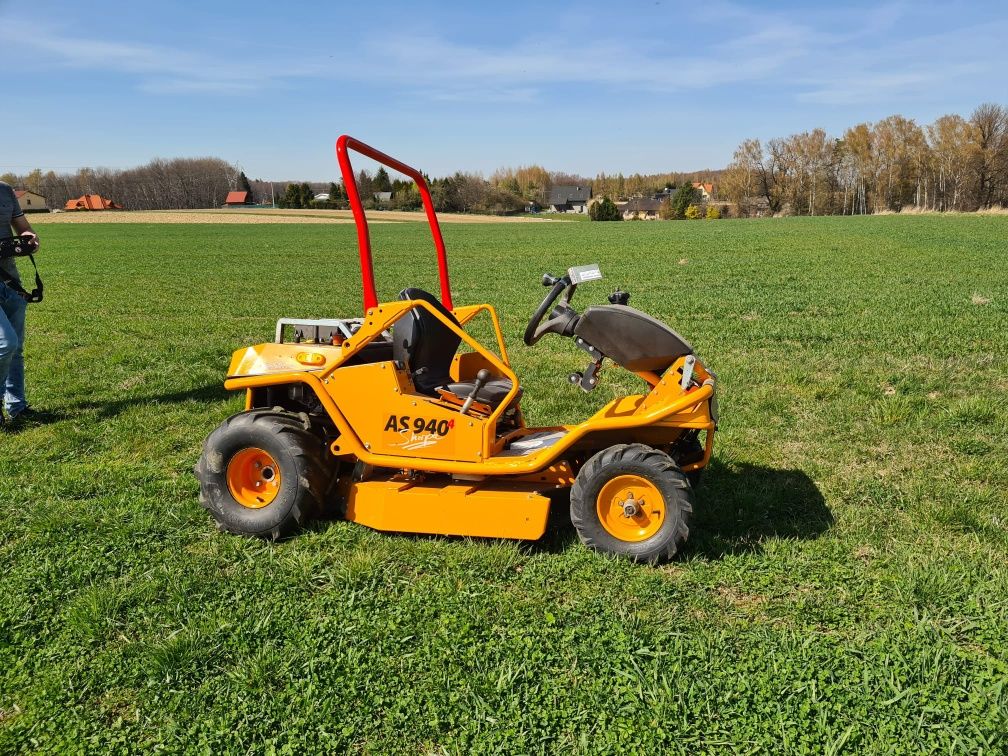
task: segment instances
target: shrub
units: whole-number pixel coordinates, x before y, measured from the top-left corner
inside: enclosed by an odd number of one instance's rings
[[[717,207],[712,205],[707,207],[705,217],[709,220],[713,220],[722,218],[720,209]]]
[[[685,217],[688,219],[698,219],[701,217],[701,213],[700,208],[693,204],[690,204],[685,211]]]
[[[666,197],[659,206],[658,215],[661,220],[670,220],[675,217],[675,213],[670,196]]]
[[[619,221],[623,219],[619,209],[609,197],[603,196],[601,200],[591,205],[589,209],[589,216],[592,221]]]

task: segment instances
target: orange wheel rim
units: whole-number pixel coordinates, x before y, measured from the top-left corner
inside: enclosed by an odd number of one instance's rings
[[[597,498],[597,513],[601,524],[608,533],[619,540],[627,542],[640,542],[648,539],[656,534],[663,524],[666,514],[665,501],[656,485],[644,477],[629,474],[614,477],[601,488]]]
[[[255,509],[265,507],[274,501],[280,490],[281,478],[279,467],[271,454],[259,448],[250,447],[240,451],[233,456],[227,466],[226,477],[229,490],[234,499],[242,506]]]

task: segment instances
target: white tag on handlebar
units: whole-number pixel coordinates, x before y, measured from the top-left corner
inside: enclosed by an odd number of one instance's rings
[[[579,284],[590,281],[601,280],[603,277],[598,264],[593,264],[589,265],[577,266],[568,269],[568,275],[572,284]]]

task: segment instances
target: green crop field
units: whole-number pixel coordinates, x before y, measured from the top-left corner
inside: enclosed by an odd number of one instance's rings
[[[617,285],[633,293],[631,302],[680,330],[720,377],[722,423],[689,543],[679,560],[656,569],[604,558],[584,549],[561,518],[540,543],[388,535],[330,519],[279,545],[220,534],[198,504],[193,468],[204,436],[243,403],[221,389],[231,351],[270,338],[278,316],[355,316],[362,308],[354,229],[335,225],[40,225],[47,301],[30,307],[27,353],[30,396],[46,422],[0,435],[0,753],[28,752],[695,753],[1005,753],[1008,745],[1008,217],[894,217],[673,223],[446,225],[456,303],[493,302],[502,314],[530,423],[576,422],[617,394],[638,390],[641,381],[610,366],[597,392],[583,396],[565,377],[585,361],[571,343],[552,336],[527,349],[518,336],[542,296],[541,273],[598,261],[607,281],[579,288],[576,306],[601,301]],[[408,223],[373,227],[379,292],[387,298],[406,285],[437,287],[427,228]]]

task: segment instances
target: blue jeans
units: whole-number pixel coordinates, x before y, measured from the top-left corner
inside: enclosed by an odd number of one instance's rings
[[[25,395],[23,348],[27,303],[20,295],[5,284],[0,283],[0,381],[4,386],[4,406],[8,415],[14,418],[28,406]]]

